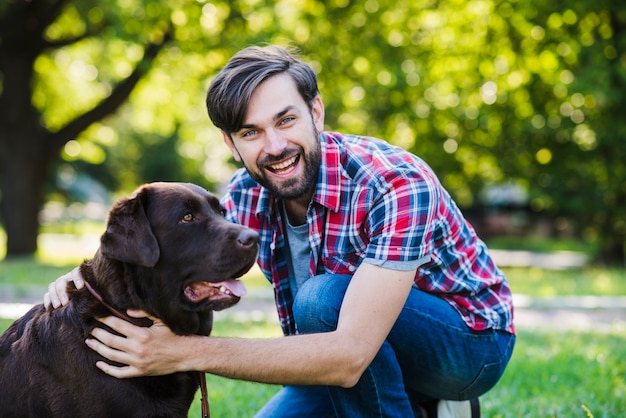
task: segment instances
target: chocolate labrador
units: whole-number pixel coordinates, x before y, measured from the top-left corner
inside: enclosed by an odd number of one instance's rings
[[[109,213],[106,228],[94,257],[81,264],[80,270],[88,286],[78,290],[68,284],[70,303],[62,308],[47,310],[40,303],[12,324],[0,338],[0,417],[186,417],[200,382],[195,372],[120,380],[106,375],[95,367],[96,361],[104,359],[83,343],[95,326],[107,327],[93,319],[117,313],[122,316],[127,309],[141,309],[160,319],[177,334],[185,335],[194,334],[209,335],[212,328],[212,312],[233,306],[245,292],[243,284],[236,279],[248,271],[255,261],[258,249],[258,234],[248,228],[226,221],[217,198],[199,186],[185,183],[149,183],[138,188],[133,195],[116,202]]]

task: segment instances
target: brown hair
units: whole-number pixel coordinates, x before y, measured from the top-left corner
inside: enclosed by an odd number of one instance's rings
[[[310,108],[313,100],[318,94],[317,75],[311,66],[297,58],[295,53],[279,46],[271,45],[266,47],[253,46],[243,49],[233,56],[217,75],[211,84],[207,92],[206,103],[209,116],[214,124],[228,135],[241,129],[250,99],[254,91],[260,84],[271,76],[286,72],[293,78],[300,94]]]

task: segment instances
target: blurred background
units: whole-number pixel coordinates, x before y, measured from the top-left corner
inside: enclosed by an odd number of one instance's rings
[[[514,292],[518,345],[502,382],[482,399],[484,417],[617,417],[626,414],[626,21],[625,0],[278,0],[0,0],[0,331],[42,298],[46,285],[94,253],[111,203],[146,181],[194,181],[219,195],[237,166],[205,111],[205,93],[212,78],[234,53],[249,45],[278,44],[297,48],[318,73],[328,130],[378,137],[405,148],[428,161],[505,271]],[[246,280],[250,293],[234,309],[216,316],[215,335],[264,337],[280,335],[270,289],[254,268]],[[279,388],[209,377],[213,416],[250,417]],[[190,415],[199,415],[198,401]]]
[[[0,5],[0,211],[7,257],[35,253],[40,230],[49,223],[89,218],[101,220],[113,199],[150,180],[194,181],[218,193],[236,167],[205,111],[204,96],[211,79],[234,52],[248,45],[272,43],[295,46],[319,73],[321,95],[327,107],[327,129],[384,138],[423,157],[433,168],[483,237],[511,235],[568,238],[585,245],[596,262],[625,266],[626,225],[626,10],[621,2],[582,0],[575,2],[524,0],[419,0],[243,1],[129,0],[4,0]]]

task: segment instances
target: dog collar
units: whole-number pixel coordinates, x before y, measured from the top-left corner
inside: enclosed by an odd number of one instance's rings
[[[84,282],[86,287],[90,293],[112,313],[116,316],[131,323],[135,325],[144,327],[152,325],[152,321],[150,320],[150,324],[146,324],[146,318],[133,318],[111,306],[111,305],[104,301],[104,300],[100,294],[85,280]]]

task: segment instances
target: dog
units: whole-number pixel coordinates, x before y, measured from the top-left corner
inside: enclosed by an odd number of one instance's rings
[[[209,335],[212,327],[213,312],[231,307],[245,294],[245,286],[238,279],[251,268],[257,257],[259,236],[254,230],[227,221],[217,198],[199,186],[187,183],[159,182],[142,185],[131,196],[118,200],[109,211],[106,228],[94,257],[80,264],[80,271],[88,286],[78,290],[68,283],[69,304],[61,308],[46,310],[42,303],[37,305],[10,326],[0,337],[0,417],[186,417],[200,383],[197,372],[176,373],[171,375],[117,380],[94,367],[97,360],[106,360],[83,343],[95,326],[110,329],[95,319],[131,309],[140,309],[161,320],[177,335]]]

